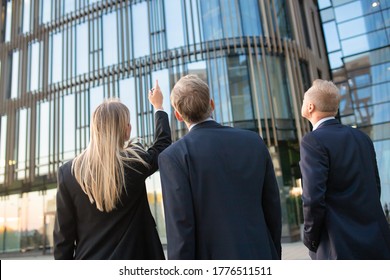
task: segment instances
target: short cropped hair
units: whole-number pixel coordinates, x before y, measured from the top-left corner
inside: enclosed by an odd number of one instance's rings
[[[170,100],[172,105],[178,113],[182,116],[183,120],[189,123],[197,123],[202,121],[206,119],[211,116],[212,110],[210,103],[210,91],[208,85],[201,79],[195,75],[186,75],[179,80],[175,85],[171,92]]]
[[[320,112],[332,113],[337,114],[341,98],[341,93],[340,95],[339,90],[333,82],[319,79],[314,80],[311,88],[306,91],[305,96],[309,101],[313,103]]]

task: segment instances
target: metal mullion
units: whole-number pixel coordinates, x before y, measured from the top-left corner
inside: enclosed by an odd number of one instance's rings
[[[260,37],[260,44],[263,57],[262,62],[263,60],[263,65],[265,77],[267,92],[269,100],[270,106],[271,121],[273,130],[274,142],[275,146],[277,147],[278,145],[275,121],[273,104],[272,100],[270,84],[268,72],[268,68],[267,66],[265,49],[262,37]]]
[[[266,94],[261,91],[260,96],[261,94],[262,104],[263,106],[265,127],[266,131],[267,143],[268,146],[271,146],[270,133],[269,127],[266,115],[267,115],[266,112],[267,112],[265,103],[264,94]],[[259,56],[258,51],[257,41],[258,40],[254,39],[254,46],[256,57],[256,62],[257,70],[259,74],[258,81],[259,79],[260,89],[263,89],[263,80],[262,82],[260,63],[258,59]],[[264,59],[263,56],[265,54],[261,54],[262,58],[263,59]],[[265,71],[264,68],[263,71]]]
[[[131,56],[131,48],[130,50],[132,38],[130,38],[131,34],[130,33],[131,29],[131,25],[129,15],[129,0],[126,0],[125,3],[125,18],[126,38],[126,50],[127,56],[125,60],[123,61],[128,60],[126,61],[130,62]]]
[[[295,121],[296,128],[298,136],[298,142],[300,142],[302,138],[302,132],[300,122],[300,116],[298,113],[297,94],[295,85],[297,80],[295,74],[294,68],[293,55],[291,51],[291,46],[287,44],[287,41],[284,41],[284,46],[287,65],[286,66],[289,79],[290,82],[291,94],[293,106]]]
[[[122,66],[120,67],[124,67],[125,65],[125,44],[124,25],[123,5],[124,1],[121,1],[119,5],[119,9],[120,24],[120,28],[121,36],[118,36],[121,41],[120,42],[121,47],[120,50],[119,54],[121,54],[121,58],[119,59],[118,64]],[[118,45],[119,47],[119,44]]]
[[[262,138],[263,138],[263,134],[262,130],[261,119],[258,101],[257,89],[256,82],[254,76],[254,70],[252,53],[251,46],[250,38],[248,35],[247,40],[248,52],[250,67],[250,77],[254,91],[255,106],[257,115],[257,120],[259,133]]]

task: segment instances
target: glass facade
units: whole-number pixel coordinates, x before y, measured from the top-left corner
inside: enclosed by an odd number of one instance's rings
[[[322,0],[318,2],[323,25],[332,77],[340,89],[343,97],[340,108],[340,116],[342,123],[356,127],[367,133],[374,142],[374,146],[376,150],[382,189],[381,200],[384,208],[390,206],[390,77],[390,0],[373,1],[363,0],[326,1]]]
[[[271,153],[279,183],[283,207],[283,238],[288,241],[299,237],[300,214],[296,209],[296,195],[290,191],[298,185],[299,140],[309,129],[309,124],[299,116],[303,94],[315,78],[328,79],[328,66],[316,1],[200,0],[116,0],[93,1],[89,0],[21,0],[2,1],[2,16],[0,22],[0,218],[1,241],[0,252],[38,250],[50,250],[53,244],[51,236],[55,206],[56,176],[58,167],[82,151],[88,144],[91,113],[103,99],[114,96],[118,97],[131,109],[132,137],[140,138],[148,146],[153,140],[154,117],[152,108],[147,99],[148,90],[157,78],[165,95],[164,106],[170,117],[173,139],[177,140],[188,132],[182,123],[176,121],[167,96],[175,83],[181,76],[190,73],[197,74],[209,84],[216,107],[214,118],[223,124],[255,131],[263,137]],[[162,241],[166,243],[160,179],[158,173],[147,179],[148,198]],[[385,112],[386,105],[374,103]],[[386,98],[378,92],[378,98]]]

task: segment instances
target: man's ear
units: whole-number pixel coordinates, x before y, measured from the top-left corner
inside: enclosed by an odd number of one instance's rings
[[[213,112],[215,108],[215,104],[213,100],[213,99],[210,99],[210,105],[212,109]]]
[[[184,121],[182,117],[179,112],[178,113],[175,109],[175,115],[176,119],[180,122],[183,122]]]

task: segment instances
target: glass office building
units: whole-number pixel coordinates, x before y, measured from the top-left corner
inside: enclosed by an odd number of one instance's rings
[[[381,200],[384,210],[390,207],[390,83],[390,0],[375,1],[371,0],[321,0],[318,1],[329,58],[332,78],[339,87],[343,96],[340,108],[340,115],[342,123],[356,127],[367,133],[374,142],[374,146],[376,150],[382,189]]]
[[[295,191],[299,185],[299,140],[310,129],[309,123],[301,118],[300,111],[303,94],[315,78],[329,79],[328,60],[316,1],[312,0],[107,0],[100,1],[83,0],[6,0],[1,2],[0,39],[0,252],[39,250],[46,251],[53,247],[52,233],[55,210],[56,176],[58,167],[82,151],[89,143],[89,127],[91,111],[105,98],[118,97],[131,109],[132,137],[140,137],[147,146],[153,139],[153,110],[147,99],[148,90],[157,78],[166,97],[164,106],[170,117],[173,139],[177,140],[186,133],[186,128],[175,120],[168,97],[171,88],[180,77],[190,73],[197,74],[209,84],[216,106],[214,118],[222,124],[255,131],[261,135],[271,152],[279,184],[283,208],[283,240],[299,239],[300,202]],[[162,242],[166,242],[159,174],[146,179],[151,210],[155,217]]]

